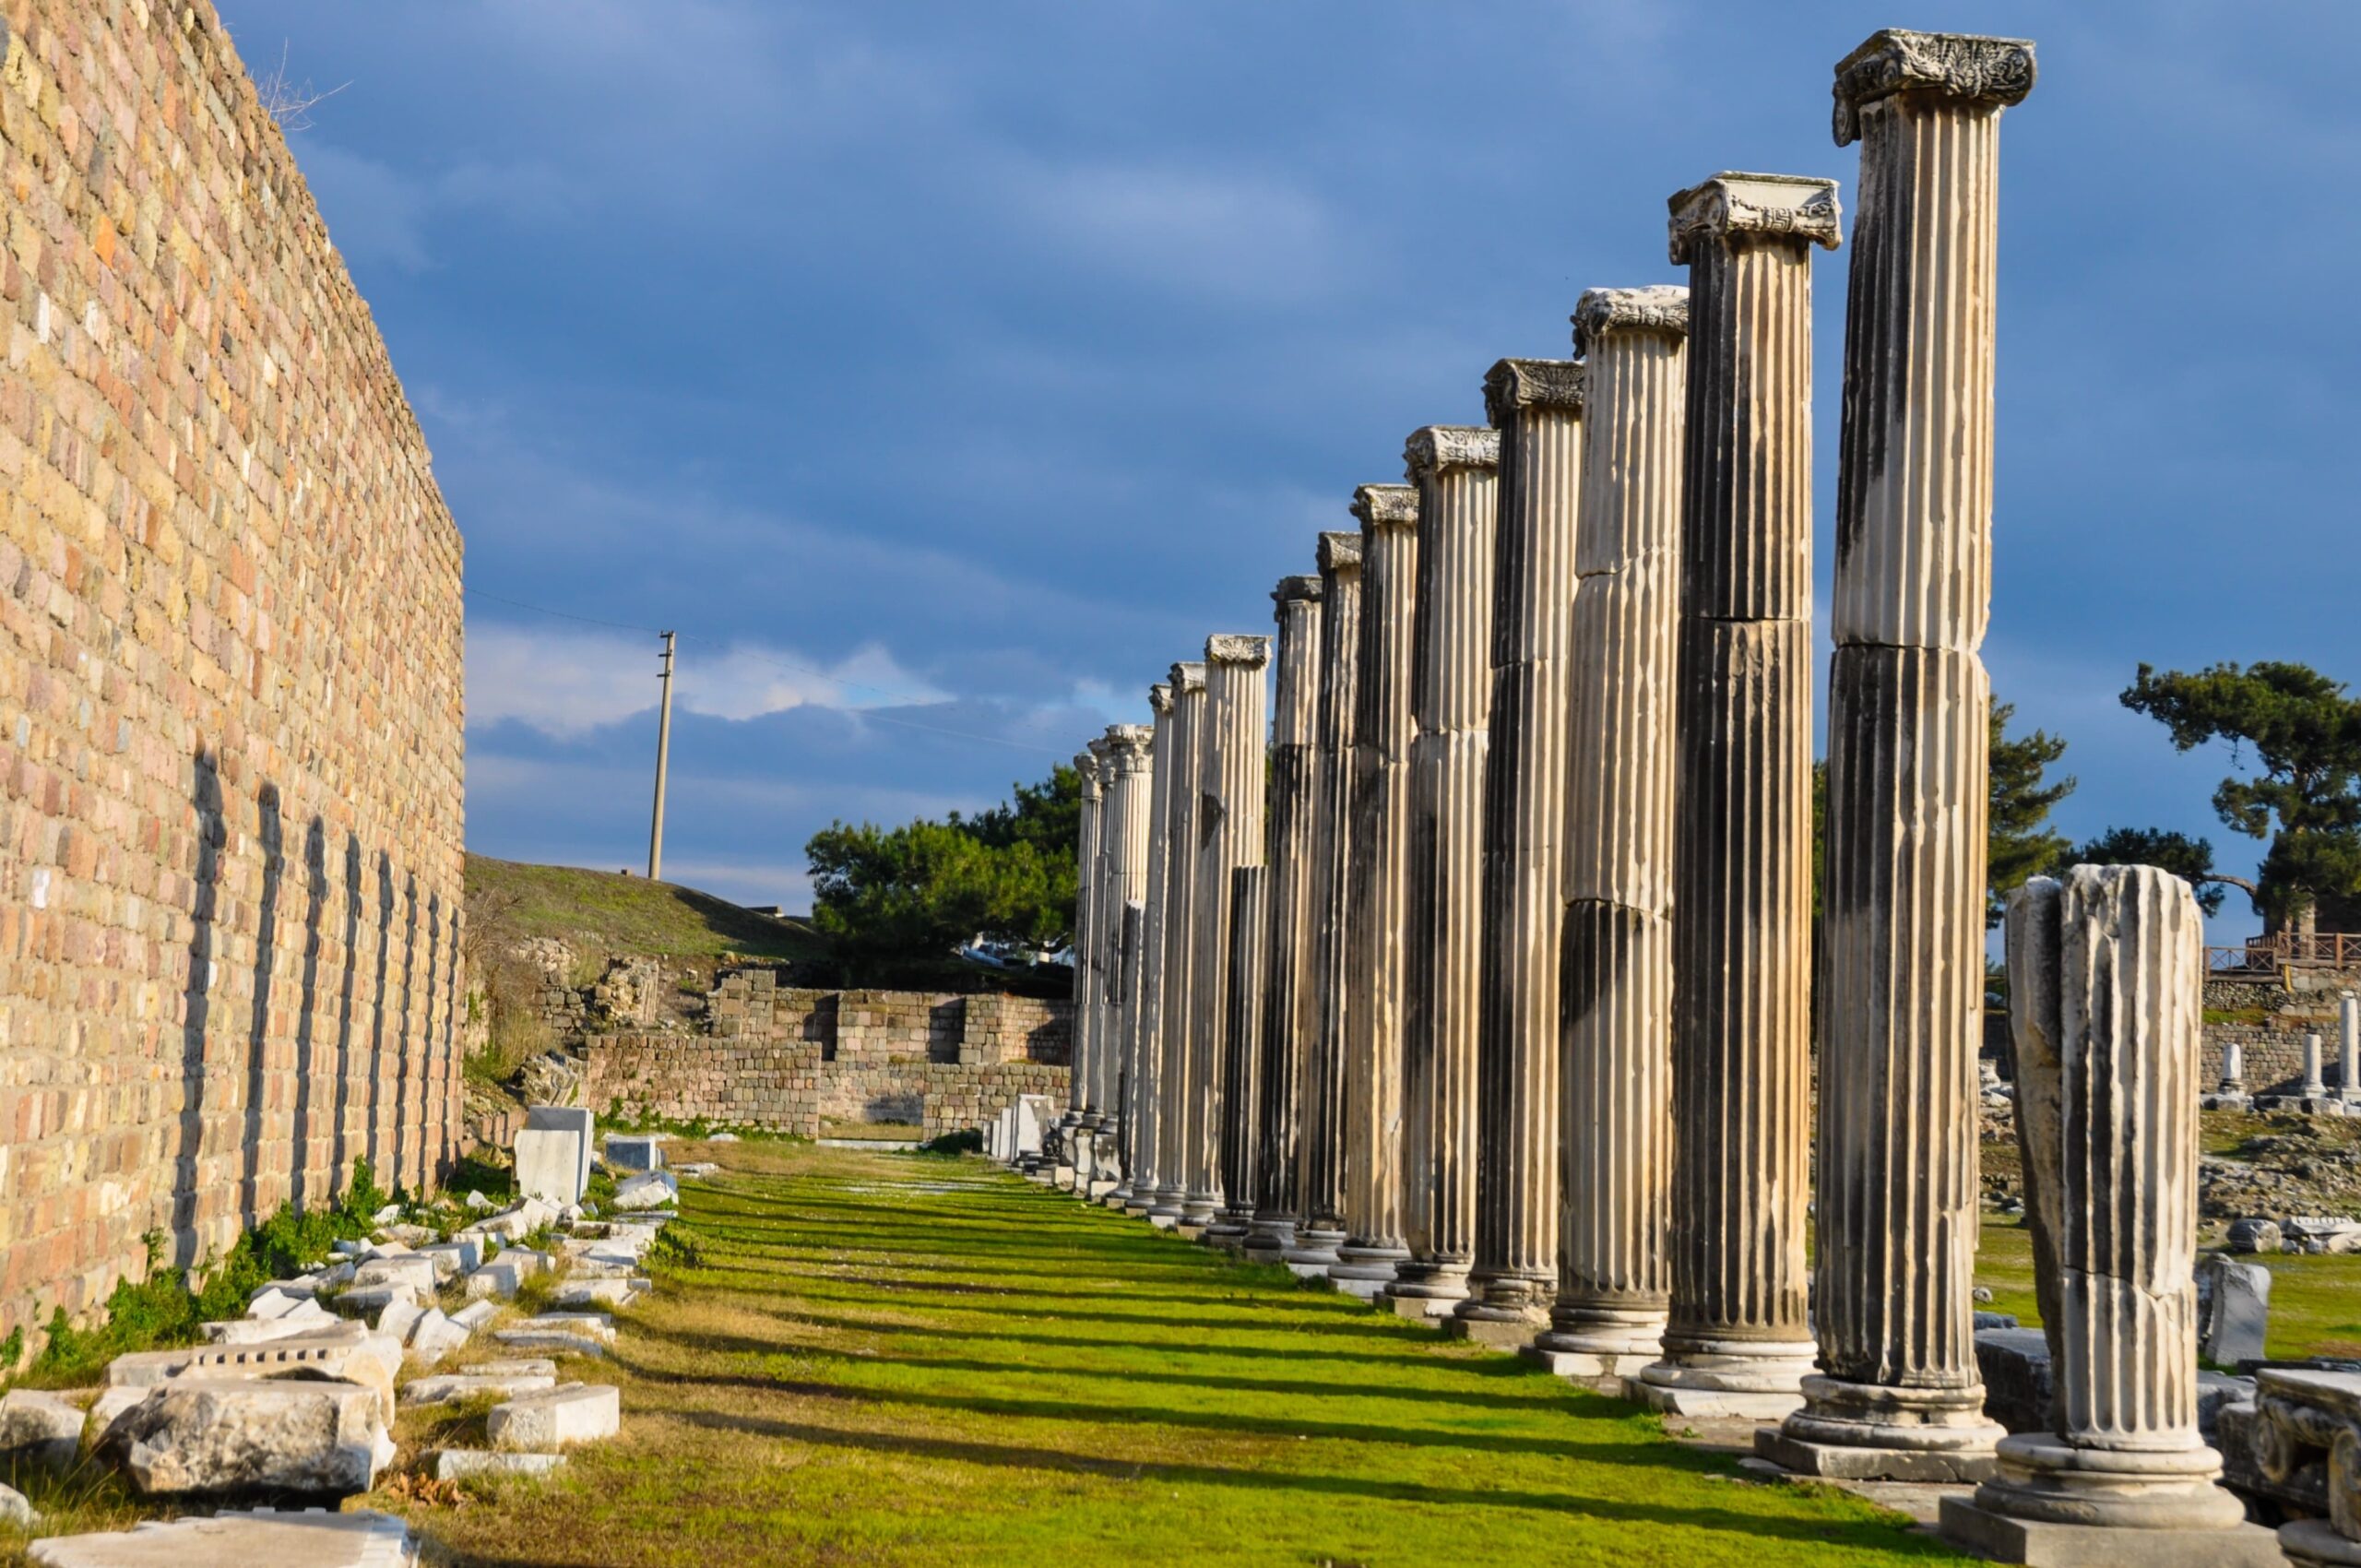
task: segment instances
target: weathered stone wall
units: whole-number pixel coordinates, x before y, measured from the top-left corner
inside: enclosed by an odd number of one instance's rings
[[[983,1124],[1022,1093],[1064,1096],[1074,1015],[1071,1003],[1006,996],[860,991],[828,992],[779,987],[775,971],[756,968],[724,974],[709,1000],[710,1034],[630,1032],[585,1036],[587,1102],[598,1111],[647,1111],[667,1118],[759,1126],[811,1136],[828,1120],[917,1123],[928,1136]]]
[[[2301,1087],[2305,1034],[2321,1035],[2326,1075],[2331,1087],[2336,1087],[2340,998],[2347,991],[2361,992],[2361,973],[2330,968],[2291,968],[2279,978],[2209,978],[2204,987],[2204,1017],[2201,1080],[2209,1092],[2218,1084],[2225,1046],[2234,1039],[2243,1047],[2245,1088],[2248,1094],[2294,1093]]]
[[[161,1230],[169,1261],[195,1262],[287,1198],[318,1203],[362,1155],[387,1185],[430,1181],[457,1138],[462,818],[461,545],[386,352],[291,160],[207,0],[14,0],[0,11],[0,303],[8,346],[0,385],[0,1328],[88,1306],[144,1263],[143,1232]]]

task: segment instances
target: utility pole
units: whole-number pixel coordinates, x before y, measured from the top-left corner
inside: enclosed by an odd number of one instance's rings
[[[660,633],[664,644],[660,672],[661,695],[651,831],[647,875],[650,881],[660,880],[660,876],[674,659],[675,633],[668,630]]]

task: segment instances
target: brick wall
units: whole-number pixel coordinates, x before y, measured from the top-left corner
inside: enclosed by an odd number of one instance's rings
[[[1014,997],[861,991],[825,992],[779,987],[774,970],[742,969],[722,975],[709,1002],[710,1034],[629,1032],[585,1036],[586,1101],[599,1111],[647,1110],[667,1118],[758,1126],[812,1137],[826,1120],[916,1122],[928,1136],[983,1124],[1021,1094],[1046,1094],[1064,1104],[1072,1024],[1071,1003]]]
[[[209,4],[158,0],[12,0],[0,9],[0,196],[6,218],[0,284],[8,363],[0,377],[0,1328],[88,1305],[144,1264],[143,1231],[162,1230],[172,1261],[196,1261],[285,1199],[323,1200],[355,1157],[370,1156],[386,1184],[427,1181],[455,1145],[462,836],[461,545],[384,345]]]

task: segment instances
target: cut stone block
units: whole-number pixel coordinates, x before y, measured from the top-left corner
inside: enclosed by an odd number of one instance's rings
[[[664,1162],[658,1139],[653,1135],[609,1134],[604,1142],[604,1160],[610,1170],[618,1172],[649,1172],[661,1169]]]
[[[231,1512],[165,1522],[145,1521],[127,1531],[55,1537],[31,1543],[30,1560],[42,1568],[409,1568],[418,1562],[417,1544],[404,1521],[375,1512],[336,1513],[316,1510]]]
[[[267,1319],[244,1318],[200,1325],[209,1344],[224,1345],[254,1344],[316,1333],[340,1322],[337,1315],[319,1306],[315,1301],[306,1297],[297,1308]]]
[[[274,1320],[304,1305],[317,1305],[312,1291],[296,1292],[273,1285],[265,1287],[250,1297],[247,1317],[258,1320]]]
[[[574,1162],[570,1181],[556,1181],[544,1184],[527,1180],[526,1162],[521,1157],[516,1165],[519,1192],[528,1195],[538,1195],[560,1206],[579,1202],[591,1174],[596,1136],[595,1119],[590,1110],[573,1107],[538,1106],[528,1109],[525,1131],[558,1135]]]
[[[343,1380],[366,1386],[379,1394],[381,1408],[390,1420],[395,1376],[400,1366],[402,1348],[397,1341],[371,1333],[358,1324],[340,1324],[327,1330],[256,1346],[189,1348],[134,1353],[116,1358],[108,1370],[108,1381],[113,1387],[149,1387],[182,1377],[200,1377],[218,1381],[263,1379],[291,1375]]]
[[[356,1270],[353,1282],[355,1288],[407,1287],[416,1297],[428,1298],[437,1289],[439,1284],[433,1259],[412,1253],[380,1256],[364,1261]]]
[[[2099,1526],[2021,1519],[1979,1506],[1968,1497],[1948,1496],[1940,1500],[1941,1534],[1946,1541],[1968,1547],[1997,1562],[2029,1565],[2033,1568],[2281,1568],[2285,1562],[2273,1531],[2248,1523],[2225,1529],[2186,1530]]]
[[[504,1449],[548,1453],[573,1443],[613,1436],[620,1429],[619,1392],[612,1386],[573,1384],[524,1396],[495,1407],[488,1418],[488,1432],[494,1446]]]
[[[2047,1431],[2054,1384],[2049,1348],[2044,1330],[2016,1328],[1980,1331],[1975,1334],[1975,1358],[1985,1389],[1985,1413],[2011,1433]]]
[[[604,1312],[549,1312],[521,1320],[515,1327],[530,1330],[573,1334],[608,1344],[615,1342],[615,1329],[612,1317]]]
[[[492,1338],[504,1348],[520,1350],[534,1350],[603,1358],[606,1353],[606,1345],[587,1336],[556,1329],[507,1328],[492,1331]]]
[[[407,1344],[415,1326],[424,1317],[426,1309],[413,1302],[396,1301],[386,1307],[375,1321],[377,1332]]]
[[[613,1203],[615,1209],[625,1211],[641,1211],[669,1207],[677,1201],[677,1188],[670,1176],[661,1172],[649,1172],[623,1183],[618,1187]]]
[[[2227,1245],[2230,1252],[2248,1254],[2278,1253],[2283,1245],[2282,1229],[2276,1222],[2267,1218],[2243,1218],[2232,1222],[2227,1231]]]
[[[69,1468],[78,1458],[86,1412],[59,1393],[18,1389],[0,1397],[0,1462],[19,1469],[35,1465],[60,1471]]]
[[[571,1279],[558,1289],[554,1299],[560,1307],[573,1307],[597,1304],[628,1306],[648,1291],[651,1286],[647,1278],[627,1276]]]
[[[434,1479],[446,1481],[482,1478],[542,1478],[564,1467],[568,1459],[562,1454],[460,1450],[442,1450],[435,1455]]]
[[[499,1309],[493,1301],[487,1300],[476,1300],[451,1315],[451,1321],[472,1333],[481,1330],[497,1315]]]
[[[255,1379],[182,1375],[154,1388],[108,1430],[101,1451],[123,1467],[141,1491],[152,1494],[219,1493],[258,1490],[342,1496],[366,1491],[394,1453],[377,1391],[359,1384],[330,1380]]]
[[[2263,1360],[2272,1275],[2267,1267],[2215,1255],[2201,1260],[2196,1271],[2200,1359],[2218,1365],[2234,1367],[2244,1361]]]
[[[508,1399],[528,1393],[551,1390],[555,1384],[554,1373],[492,1373],[477,1368],[462,1372],[416,1378],[402,1389],[401,1401],[406,1406],[424,1406],[455,1402],[487,1394]]]
[[[464,1346],[471,1336],[473,1331],[436,1309],[428,1311],[412,1329],[408,1343],[411,1354],[430,1367]]]

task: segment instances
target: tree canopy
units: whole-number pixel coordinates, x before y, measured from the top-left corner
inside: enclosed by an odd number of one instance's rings
[[[1070,940],[1076,889],[1080,777],[1062,764],[1039,784],[1013,786],[1013,801],[964,819],[955,812],[944,822],[922,819],[891,829],[836,822],[807,841],[806,853],[814,890],[814,926],[829,939],[848,981],[869,983],[922,975],[945,964],[960,944],[977,936],[1023,945],[1057,946]]]
[[[2124,706],[2164,723],[2177,750],[2187,752],[2217,739],[2230,742],[2234,766],[2251,756],[2260,776],[2225,778],[2212,801],[2225,826],[2269,845],[2249,894],[2268,930],[2311,930],[2322,907],[2340,914],[2361,894],[2361,705],[2347,695],[2345,686],[2300,663],[2267,661],[2243,667],[2228,662],[2190,672],[2157,671],[2144,663],[2120,698]]]
[[[2038,729],[2012,739],[2006,731],[2014,711],[2013,704],[1993,704],[1989,713],[1989,792],[1987,835],[1987,927],[1999,923],[2009,894],[2033,876],[2050,871],[2067,849],[2068,840],[2047,825],[2051,810],[2078,787],[2072,775],[2050,782],[2047,770],[2062,757],[2068,743]]]

